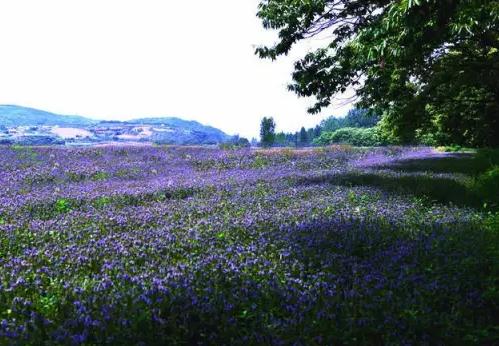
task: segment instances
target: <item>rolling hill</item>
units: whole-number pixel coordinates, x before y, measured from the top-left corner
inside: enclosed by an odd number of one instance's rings
[[[213,127],[204,125],[196,121],[189,121],[174,117],[164,117],[160,118],[144,118],[127,121],[127,123],[141,125],[150,125],[154,128],[158,127],[163,128],[168,128],[170,131],[157,131],[153,134],[152,138],[154,142],[169,144],[214,144],[224,142],[230,139],[230,137],[222,131]]]
[[[82,142],[89,143],[116,142],[149,142],[161,144],[193,145],[216,144],[228,141],[231,137],[219,129],[193,121],[186,120],[175,117],[167,117],[155,118],[151,117],[135,119],[126,121],[101,121],[87,118],[82,116],[60,115],[36,109],[11,105],[0,105],[0,143],[15,143],[26,144],[39,143],[41,138],[42,143],[48,145],[56,143],[78,143]]]
[[[99,122],[97,121],[80,116],[68,115],[61,115],[48,112],[32,108],[10,105],[0,105],[0,126],[8,127],[29,126],[59,126],[82,127],[90,126]]]

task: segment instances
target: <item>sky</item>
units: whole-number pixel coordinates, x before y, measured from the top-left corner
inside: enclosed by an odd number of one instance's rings
[[[37,108],[61,114],[77,114],[99,119],[120,120],[149,116],[175,116],[215,126],[230,134],[239,134],[249,138],[258,136],[260,119],[264,116],[274,116],[278,130],[297,131],[301,126],[312,127],[331,114],[342,116],[352,107],[341,102],[317,115],[307,114],[306,108],[313,103],[312,99],[299,98],[285,88],[291,81],[294,60],[325,42],[315,39],[301,43],[289,55],[274,62],[260,59],[253,54],[257,46],[274,42],[277,33],[264,30],[256,15],[258,0],[198,0],[182,1],[145,0],[0,0],[0,104],[13,104]]]

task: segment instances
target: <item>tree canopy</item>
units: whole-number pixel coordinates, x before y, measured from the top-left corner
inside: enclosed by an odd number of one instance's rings
[[[367,128],[376,126],[380,120],[380,116],[376,114],[372,114],[368,110],[362,109],[351,109],[345,117],[339,117],[331,116],[321,122],[321,127],[322,131],[328,132],[332,132],[344,127],[360,128],[362,127]]]
[[[459,144],[479,146],[499,145],[499,2],[490,0],[313,0],[261,0],[258,14],[265,28],[278,30],[279,38],[275,45],[256,49],[260,57],[274,59],[289,52],[298,41],[318,35],[327,38],[323,47],[308,54],[295,63],[293,82],[288,88],[301,96],[314,96],[317,100],[308,112],[315,113],[330,105],[334,96],[352,87],[356,92],[358,107],[373,109],[375,113],[383,115],[381,127],[397,141],[408,142],[423,138],[443,144]]]

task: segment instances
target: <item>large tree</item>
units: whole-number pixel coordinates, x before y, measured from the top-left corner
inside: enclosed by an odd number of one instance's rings
[[[260,130],[260,142],[263,147],[270,147],[274,144],[275,140],[275,129],[276,125],[274,120],[272,117],[266,118],[268,117],[264,117],[261,121]]]
[[[303,126],[300,130],[299,135],[299,141],[301,146],[305,146],[308,144],[309,138],[308,140],[308,135],[306,130]]]
[[[351,88],[356,90],[358,106],[372,109],[383,116],[382,126],[395,139],[408,143],[418,136],[432,135],[437,142],[476,145],[499,145],[499,2],[490,0],[304,0],[261,0],[258,14],[265,28],[279,30],[279,40],[274,46],[257,48],[257,52],[261,57],[274,59],[288,52],[298,41],[318,35],[326,39],[324,47],[308,54],[296,63],[292,83],[288,88],[301,96],[316,96],[316,104],[308,110],[314,114],[330,104],[334,96]]]

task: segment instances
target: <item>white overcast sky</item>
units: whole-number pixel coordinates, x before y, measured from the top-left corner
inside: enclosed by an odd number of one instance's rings
[[[312,126],[330,114],[343,115],[351,106],[336,106],[325,111],[320,115],[310,115],[305,112],[312,99],[300,99],[285,89],[290,81],[293,61],[322,42],[318,40],[302,43],[290,55],[275,62],[259,59],[253,54],[257,45],[274,42],[275,33],[264,30],[256,15],[258,0],[252,0],[62,0],[0,0],[0,104],[13,104],[33,107],[62,114],[78,114],[96,118],[123,120],[141,116],[176,116],[216,126],[230,134],[238,133],[248,137],[257,136],[261,117],[274,116],[278,130],[293,131],[303,125]]]

